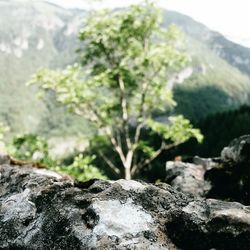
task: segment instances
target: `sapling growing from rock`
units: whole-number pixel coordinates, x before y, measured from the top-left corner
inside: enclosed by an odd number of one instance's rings
[[[53,90],[57,95],[57,100],[65,105],[72,111],[90,121],[96,130],[96,138],[106,140],[113,152],[119,159],[119,164],[115,163],[112,158],[99,149],[98,154],[114,173],[129,180],[160,155],[164,151],[184,142],[191,137],[195,137],[199,141],[203,140],[199,130],[193,128],[189,121],[181,116],[169,117],[167,123],[162,123],[153,119],[153,112],[164,111],[175,105],[171,92],[166,85],[168,77],[180,69],[188,62],[188,58],[179,48],[179,33],[173,25],[166,29],[161,28],[160,10],[152,3],[146,2],[139,5],[132,6],[126,9],[114,11],[106,10],[92,13],[85,19],[83,27],[80,31],[79,38],[82,42],[82,48],[78,50],[82,63],[72,65],[61,71],[41,70],[34,77],[32,82],[40,83],[41,87],[46,90]],[[157,150],[149,145],[147,141],[143,140],[141,134],[144,127],[161,135],[162,142]],[[143,157],[138,157],[139,152],[143,152]]]

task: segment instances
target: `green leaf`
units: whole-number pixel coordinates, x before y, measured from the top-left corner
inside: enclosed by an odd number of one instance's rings
[[[148,142],[146,141],[141,140],[136,146],[136,148],[141,150],[149,157],[153,156],[155,152],[154,148],[148,145]]]
[[[198,129],[193,128],[189,120],[185,119],[183,116],[179,115],[180,116],[173,116],[168,118],[168,124],[164,124],[150,119],[147,121],[147,125],[155,132],[163,136],[165,138],[164,139],[173,141],[175,143],[179,144],[184,142],[191,138],[196,138],[200,144],[203,140],[203,136]]]

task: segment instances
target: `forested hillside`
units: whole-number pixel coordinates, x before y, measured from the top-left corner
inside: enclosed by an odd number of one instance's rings
[[[232,111],[222,112],[217,113],[209,116],[205,119],[198,122],[196,126],[200,128],[205,138],[203,144],[198,144],[195,140],[191,140],[183,145],[179,149],[179,154],[184,154],[188,156],[195,155],[199,155],[203,157],[214,157],[219,155],[224,146],[230,143],[233,139],[250,133],[250,106],[243,106],[238,109]]]
[[[84,12],[73,11],[69,11],[45,2],[21,1],[0,1],[0,96],[0,119],[11,128],[13,133],[22,132],[34,132],[38,130],[45,132],[59,129],[61,134],[63,128],[68,126],[69,121],[73,117],[65,115],[64,109],[56,105],[52,98],[47,98],[45,102],[37,98],[37,89],[33,87],[27,87],[26,83],[37,70],[42,67],[47,67],[51,68],[62,67],[74,61],[76,57],[75,50],[77,47],[76,35],[82,19]]]
[[[37,98],[37,89],[33,87],[26,87],[26,83],[40,67],[60,68],[77,60],[77,55],[74,51],[80,46],[77,37],[77,33],[81,27],[85,12],[81,10],[67,10],[46,2],[32,1],[1,0],[0,5],[0,118],[6,125],[11,127],[13,133],[22,132],[37,132],[48,135],[58,135],[68,133],[78,133],[86,130],[85,122],[74,116],[66,114],[65,109],[56,104],[52,95],[47,97],[45,103]],[[164,26],[174,23],[181,28],[185,34],[185,45],[187,52],[192,58],[191,64],[178,74],[165,81],[174,89],[175,100],[179,103],[175,112],[182,113],[192,120],[198,120],[212,113],[233,109],[250,101],[250,79],[248,75],[250,71],[250,66],[246,56],[250,53],[250,49],[235,44],[229,41],[221,35],[212,31],[188,17],[176,12],[165,12]]]

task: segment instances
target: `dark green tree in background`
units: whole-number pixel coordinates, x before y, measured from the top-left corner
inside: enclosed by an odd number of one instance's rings
[[[222,150],[226,146],[234,139],[241,136],[245,135],[250,134],[250,107],[243,105],[239,109],[213,114],[209,116],[205,119],[198,122],[197,125],[200,129],[205,138],[204,142],[201,144],[197,144],[197,142],[192,140],[192,139],[186,143],[180,146],[176,153],[176,154],[185,155],[189,156],[197,154],[202,157],[216,157],[220,156]]]
[[[62,71],[41,70],[34,77],[31,82],[40,84],[42,89],[55,91],[58,101],[65,105],[73,112],[87,119],[96,130],[95,139],[105,142],[112,149],[114,157],[117,156],[119,160],[118,164],[100,148],[98,154],[103,160],[117,175],[130,179],[144,167],[149,164],[164,151],[184,142],[191,137],[195,137],[199,141],[203,140],[199,130],[193,128],[189,121],[181,116],[174,116],[168,117],[167,122],[163,123],[153,119],[153,112],[165,111],[176,105],[167,86],[167,79],[172,73],[177,71],[188,62],[188,58],[179,48],[179,32],[172,26],[166,30],[161,28],[160,11],[151,3],[147,2],[139,5],[132,6],[127,9],[118,11],[110,11],[106,10],[92,13],[85,20],[83,28],[80,32],[79,37],[83,45],[79,52],[81,63],[70,66]],[[144,127],[160,135],[162,139],[159,148],[155,149],[147,141],[142,139],[141,134]],[[138,157],[139,152],[144,152],[144,157]]]

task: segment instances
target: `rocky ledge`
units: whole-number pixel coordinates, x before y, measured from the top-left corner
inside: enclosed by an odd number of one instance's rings
[[[209,159],[205,159],[195,156],[192,163],[186,163],[178,161],[172,162],[167,162],[166,167],[166,182],[179,191],[182,192],[206,198],[212,198],[230,201],[236,201],[249,206],[250,204],[250,135],[246,135],[235,139],[226,147],[222,151],[219,157]]]
[[[136,181],[127,181],[123,180],[111,181],[92,180],[84,183],[78,183],[46,170],[41,170],[27,166],[15,166],[2,161],[0,167],[0,249],[73,249],[153,249],[157,250],[164,249],[241,249],[239,250],[250,249],[250,208],[235,202],[226,202],[213,199],[207,199],[198,198],[176,191],[167,184],[154,185]]]

